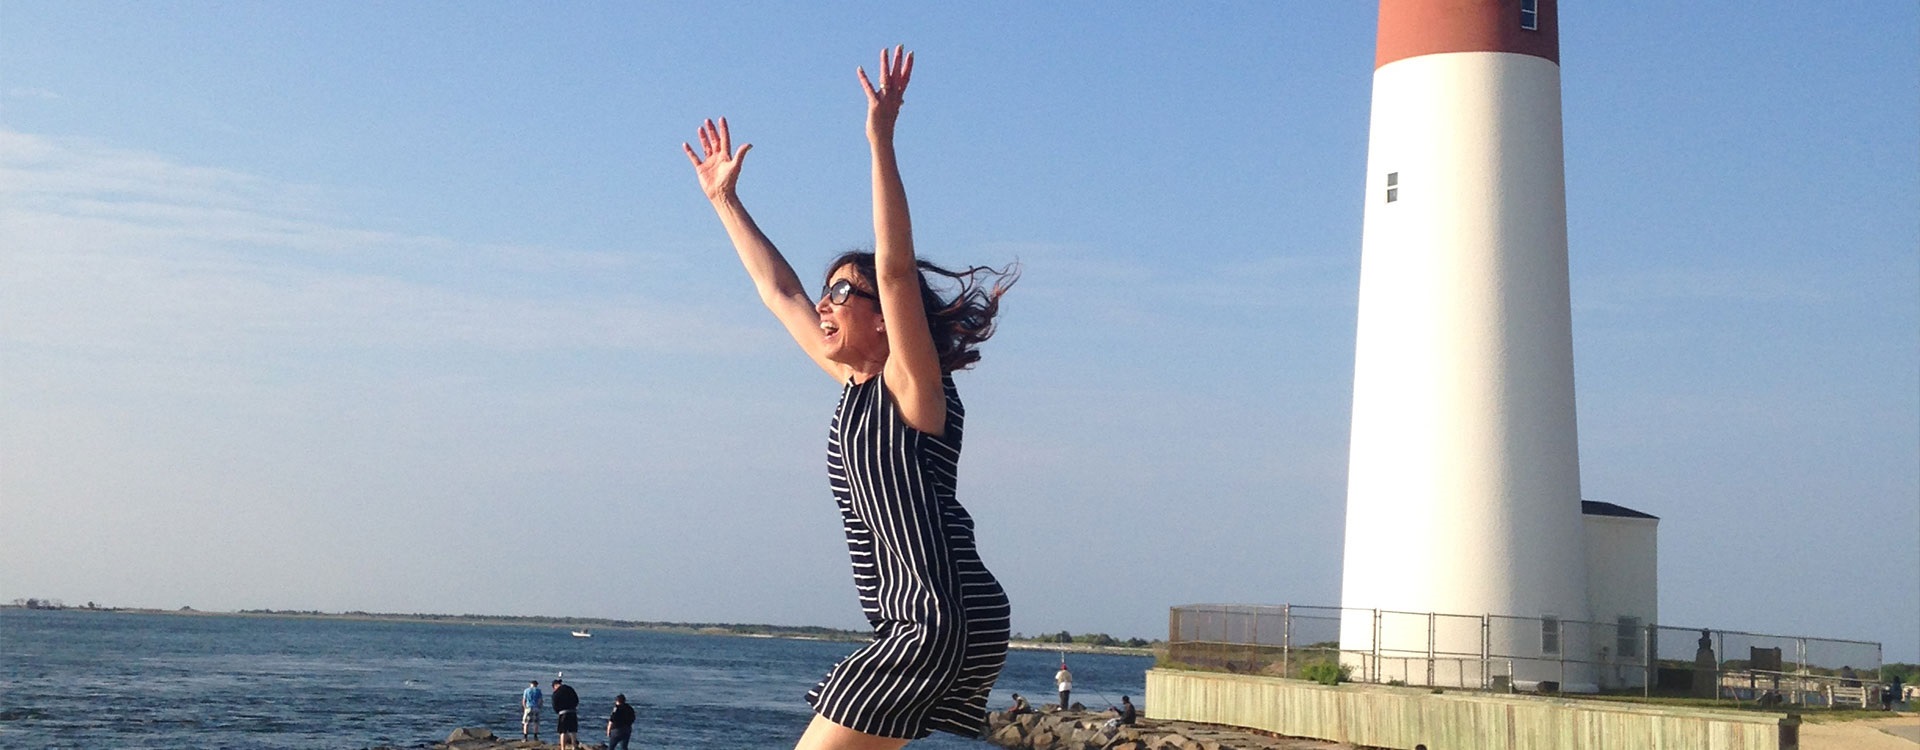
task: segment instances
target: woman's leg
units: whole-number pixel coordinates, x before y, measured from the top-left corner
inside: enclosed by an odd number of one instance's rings
[[[796,750],[894,750],[907,744],[908,740],[904,739],[882,737],[868,734],[842,726],[816,713],[809,726],[796,746]]]

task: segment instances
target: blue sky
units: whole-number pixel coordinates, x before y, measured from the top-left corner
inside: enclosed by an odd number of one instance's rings
[[[896,41],[918,50],[899,146],[922,254],[948,263],[1021,261],[1027,270],[978,369],[958,376],[971,418],[961,486],[988,559],[1015,598],[1015,629],[1164,636],[1167,606],[1190,602],[1337,603],[1374,10],[1368,3],[870,5],[105,3],[0,2],[0,594],[129,605],[570,615],[857,626],[860,621],[822,468],[826,422],[837,392],[759,306],[679,149],[702,117],[726,115],[752,151],[740,193],[805,277],[838,251],[872,242],[858,67]],[[1920,43],[1920,7],[1912,3],[1633,3],[1567,7],[1561,34],[1583,495],[1660,515],[1661,620],[1670,624],[1885,641],[1888,660],[1920,661]]]

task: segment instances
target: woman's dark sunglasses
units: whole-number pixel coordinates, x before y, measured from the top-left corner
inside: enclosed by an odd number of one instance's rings
[[[847,278],[841,278],[824,287],[821,296],[835,305],[845,305],[851,295],[878,301],[878,296],[856,288]]]

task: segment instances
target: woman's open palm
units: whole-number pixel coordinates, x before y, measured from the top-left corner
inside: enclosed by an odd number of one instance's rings
[[[683,142],[683,149],[696,171],[696,175],[703,190],[711,201],[733,195],[745,154],[752,148],[751,144],[744,144],[736,151],[732,150],[729,130],[726,118],[721,118],[717,124],[711,119],[706,120],[699,129],[698,136],[701,146],[701,154],[696,154],[691,145]]]
[[[865,90],[869,104],[867,128],[870,137],[881,136],[890,137],[904,100],[904,92],[910,80],[913,64],[913,52],[905,51],[903,45],[881,51],[878,87],[869,77],[863,67],[856,70]]]

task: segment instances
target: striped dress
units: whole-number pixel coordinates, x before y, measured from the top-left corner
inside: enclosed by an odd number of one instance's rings
[[[842,726],[884,737],[918,739],[938,730],[976,738],[984,731],[986,698],[1004,663],[1007,646],[1009,605],[1003,590],[976,553],[972,519],[955,499],[956,472],[965,413],[950,375],[943,378],[947,414],[944,434],[936,438],[905,425],[879,377],[846,385],[832,423],[828,447],[829,480],[843,519],[860,604],[874,631],[874,640],[839,662],[806,697],[816,712]]]

